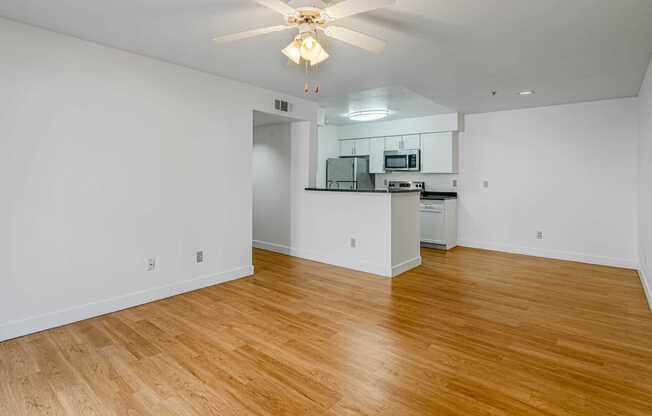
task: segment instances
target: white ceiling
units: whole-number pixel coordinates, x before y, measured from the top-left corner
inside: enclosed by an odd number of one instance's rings
[[[637,95],[652,51],[652,0],[399,0],[392,8],[340,20],[339,24],[388,40],[390,45],[381,55],[375,55],[334,40],[327,40],[324,44],[332,56],[312,79],[321,85],[320,97],[307,97],[327,104],[359,91],[391,86],[405,88],[448,108],[468,113]],[[302,95],[305,76],[302,67],[290,66],[279,50],[294,37],[290,30],[225,45],[215,45],[210,41],[214,36],[283,23],[281,16],[249,0],[113,0],[104,2],[84,0],[0,0],[0,15],[90,40],[294,95]],[[523,89],[535,89],[535,96],[521,97],[516,94]]]
[[[385,87],[356,92],[336,97],[325,97],[320,100],[320,104],[326,111],[327,123],[340,125],[360,123],[348,120],[348,113],[356,111],[382,109],[390,110],[390,115],[382,121],[407,118],[450,113],[456,110],[438,104],[431,100],[403,87]]]

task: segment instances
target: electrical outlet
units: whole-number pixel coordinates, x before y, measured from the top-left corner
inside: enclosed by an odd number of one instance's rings
[[[350,240],[350,244],[351,248],[356,248],[356,246],[357,242],[355,238],[351,238]]]
[[[452,186],[455,187],[457,187],[457,181],[455,178],[452,182]]]
[[[155,259],[148,259],[147,262],[146,267],[146,271],[151,271],[155,270],[156,264],[156,263]]]
[[[538,231],[537,230],[536,235],[537,240],[543,240],[543,233],[542,231]]]
[[[196,254],[196,263],[202,263],[203,261],[203,251],[197,251]]]
[[[487,180],[486,179],[483,183],[483,187],[486,188],[490,187],[489,186],[489,181]]]

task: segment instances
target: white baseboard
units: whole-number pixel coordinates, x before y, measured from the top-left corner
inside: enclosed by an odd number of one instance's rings
[[[68,308],[24,319],[0,324],[0,341],[6,340],[87,319],[151,302],[206,287],[252,275],[254,271],[253,266],[246,266],[228,271],[206,276],[199,277],[180,282],[157,287]]]
[[[386,277],[391,277],[391,268],[384,264],[379,264],[362,261],[352,258],[345,258],[342,256],[319,252],[310,250],[291,248],[290,255],[296,257],[327,264],[378,275]]]
[[[638,265],[638,261],[631,259],[626,259],[614,258],[571,252],[523,247],[519,247],[498,243],[475,242],[467,241],[458,241],[458,246],[518,254],[577,262],[616,267],[636,270]]]
[[[300,249],[274,243],[254,240],[253,247],[304,259],[336,266],[386,277],[394,277],[420,265],[422,261],[420,257],[410,260],[393,267],[389,265],[373,263],[364,261],[354,258],[320,252],[313,250]]]
[[[392,267],[392,277],[395,277],[401,274],[419,266],[422,264],[422,260],[421,256],[416,258],[412,259]]]
[[[638,270],[638,273],[649,305],[651,312],[652,310],[652,288],[648,279],[648,275],[642,267]]]
[[[289,246],[257,240],[253,240],[253,247],[264,250],[276,252],[281,254],[290,255],[291,249]]]

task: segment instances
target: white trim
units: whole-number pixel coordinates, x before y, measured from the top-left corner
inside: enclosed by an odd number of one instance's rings
[[[343,259],[342,256],[321,253],[313,250],[300,249],[272,243],[254,240],[252,245],[256,248],[274,252],[317,262],[336,266],[386,277],[395,277],[422,264],[422,260],[420,256],[392,267],[387,265],[372,263],[350,258]]]
[[[275,252],[286,255],[290,255],[291,249],[289,246],[283,245],[262,241],[257,240],[253,240],[252,244],[254,248]]]
[[[106,314],[166,298],[187,292],[253,275],[255,269],[251,265],[211,275],[197,277],[181,282],[169,284],[98,301],[72,307],[16,321],[7,322],[0,325],[0,341],[6,340]]]
[[[641,281],[651,312],[652,310],[652,288],[650,287],[650,283],[644,270],[641,265],[641,267],[638,271],[639,277]]]
[[[385,277],[391,277],[391,267],[388,265],[371,263],[352,258],[344,258],[340,255],[333,255],[325,253],[321,253],[316,251],[303,249],[291,248],[290,256],[298,257],[309,260],[341,267],[364,272],[374,274]]]
[[[467,241],[458,241],[458,246],[518,254],[555,259],[615,267],[631,269],[636,270],[638,266],[638,262],[633,259],[624,259],[598,256],[580,253],[522,247],[518,247],[500,243],[475,242]]]
[[[395,277],[401,274],[419,266],[422,264],[422,257],[418,257],[404,262],[392,267],[392,277]]]

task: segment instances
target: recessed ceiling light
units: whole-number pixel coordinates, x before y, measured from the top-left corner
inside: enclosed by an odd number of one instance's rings
[[[529,95],[533,95],[534,93],[534,91],[532,90],[525,90],[527,91],[523,91],[519,92],[519,95],[524,96]]]
[[[352,112],[348,114],[348,118],[353,121],[372,121],[382,119],[387,117],[390,113],[390,111],[386,109],[381,110],[372,110],[360,111]]]

